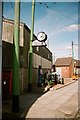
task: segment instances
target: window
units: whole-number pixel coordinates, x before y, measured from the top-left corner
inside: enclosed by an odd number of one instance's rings
[[[39,47],[37,45],[36,50],[39,51]]]
[[[48,60],[50,56],[48,53]]]

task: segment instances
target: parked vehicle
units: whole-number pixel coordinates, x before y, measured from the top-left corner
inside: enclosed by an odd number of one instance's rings
[[[57,72],[52,72],[51,75],[52,81],[55,81],[57,83],[55,84],[60,83],[62,82],[62,79],[59,73]]]
[[[56,84],[61,84],[62,83],[63,85],[64,82],[59,73],[57,72],[53,72],[48,74],[48,78],[45,80],[45,84],[51,84],[49,85]]]
[[[72,80],[78,80],[78,75],[74,74],[76,75],[72,75]]]

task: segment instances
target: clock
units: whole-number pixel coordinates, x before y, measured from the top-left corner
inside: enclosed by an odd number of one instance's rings
[[[39,32],[37,35],[37,37],[38,41],[43,42],[41,41],[46,41],[47,39],[47,35],[43,32]]]

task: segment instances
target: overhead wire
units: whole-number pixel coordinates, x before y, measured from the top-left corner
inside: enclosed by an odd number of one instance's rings
[[[56,50],[71,50],[71,48],[69,49],[63,48],[65,49],[59,48],[61,49],[53,49]]]
[[[75,20],[70,17],[70,16],[63,14],[65,13],[63,13],[59,11],[63,10],[58,8],[57,10],[54,8],[50,8],[50,4],[49,6],[48,3],[44,3],[44,4],[40,2],[40,5],[43,5],[41,4],[45,5],[46,8],[52,10],[53,12],[53,10],[57,13],[59,14],[60,13],[60,15],[61,15],[73,22],[72,25],[74,22],[73,21]],[[53,49],[56,50],[72,50],[72,48],[70,49]],[[55,2],[54,4],[56,4]],[[59,22],[60,22],[60,21],[59,20]]]
[[[43,5],[48,9],[52,10],[54,13],[54,11],[59,14],[60,11],[58,10],[62,10],[58,8],[57,10],[53,7],[52,9],[50,6],[50,4],[49,6],[47,1],[47,3],[43,2],[39,2],[40,5]],[[74,20],[69,16],[68,16],[61,12],[60,14],[66,18],[72,21],[73,23]],[[14,7],[13,6],[12,1],[10,2],[12,10],[14,11]],[[58,3],[54,2],[50,2],[53,3],[54,5]],[[35,1],[35,7],[37,5]],[[22,21],[22,19],[20,18],[21,23]]]
[[[80,46],[80,44],[75,44],[73,45]]]
[[[48,5],[48,2],[47,3],[44,3],[44,2],[39,2],[40,5],[44,5],[45,7],[53,11],[53,12],[55,11],[57,13],[59,14],[60,13],[60,15],[64,16],[66,18],[70,20],[73,22],[74,21],[70,16],[66,15],[64,13],[60,12],[60,10],[63,10],[58,8],[57,10],[54,7],[52,8],[50,7],[50,5]],[[50,2],[54,4],[58,4],[56,2]],[[54,11],[53,10],[54,10]]]
[[[52,9],[50,6],[50,4],[49,6],[47,1],[47,3],[43,2],[39,2],[40,5],[43,5],[47,8],[53,11],[53,10],[57,13],[59,14],[59,13],[61,9],[58,8],[57,10],[53,7]],[[68,19],[72,21],[75,21],[69,16],[68,16],[61,12],[60,14],[63,16]],[[12,10],[14,11],[14,9],[13,5],[11,0],[10,0],[11,2],[10,2]],[[54,5],[58,3],[54,2],[50,2],[53,3]],[[35,1],[35,7],[37,5]],[[22,21],[22,19],[20,18],[21,23]]]
[[[12,2],[10,2],[11,7],[14,13],[14,8]],[[21,23],[22,21],[22,19],[20,18]]]

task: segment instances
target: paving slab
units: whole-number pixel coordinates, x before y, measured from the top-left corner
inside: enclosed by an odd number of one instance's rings
[[[77,84],[78,83],[73,83],[73,85],[70,85],[70,88],[69,86],[62,89],[63,88],[54,91],[50,91],[45,94],[39,98],[38,99],[30,109],[28,112],[26,116],[26,118],[57,118],[55,119],[60,118],[73,118],[76,113],[78,109],[78,96],[77,91],[78,93]],[[74,88],[75,86],[75,90]]]
[[[69,100],[64,104],[62,105],[64,106],[60,106],[56,111],[56,118],[75,118],[75,116],[78,110],[78,96],[77,95],[73,95],[70,99],[71,100]]]

